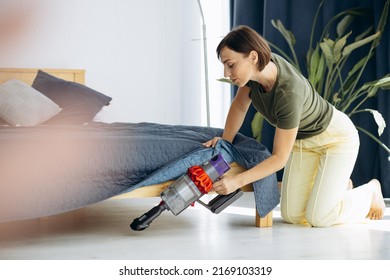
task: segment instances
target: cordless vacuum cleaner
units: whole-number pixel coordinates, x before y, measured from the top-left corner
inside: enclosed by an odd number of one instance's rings
[[[134,231],[141,231],[149,227],[150,223],[160,215],[163,211],[167,210],[171,211],[174,215],[178,215],[184,210],[196,201],[208,209],[213,213],[219,213],[243,195],[242,191],[238,189],[234,192],[228,195],[218,195],[207,204],[201,201],[200,199],[203,195],[208,193],[212,187],[213,182],[214,182],[223,176],[230,168],[230,167],[224,159],[221,154],[217,154],[208,161],[199,166],[198,165],[190,167],[185,175],[181,176],[160,194],[162,201],[156,206],[140,217],[135,219],[130,226]]]

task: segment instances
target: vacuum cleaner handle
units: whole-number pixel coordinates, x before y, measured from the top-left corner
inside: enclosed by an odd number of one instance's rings
[[[154,207],[146,213],[141,216],[141,217],[134,219],[134,220],[130,225],[131,229],[136,231],[140,231],[145,229],[149,227],[150,223],[156,218],[164,211],[167,209],[164,203],[162,201],[160,204]]]
[[[243,193],[241,189],[237,189],[237,190],[227,195],[218,195],[214,198],[207,204],[206,204],[200,200],[197,201],[213,213],[218,214],[234,202],[243,195]]]

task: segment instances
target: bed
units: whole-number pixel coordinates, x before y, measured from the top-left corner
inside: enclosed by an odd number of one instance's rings
[[[109,105],[111,98],[85,86],[85,71],[76,69],[40,69],[0,68],[0,87],[5,84],[14,90],[27,91],[29,96],[40,97],[44,93],[46,99],[37,101],[32,98],[26,106],[25,94],[16,107],[0,105],[0,125],[0,222],[49,216],[77,209],[107,199],[147,197],[157,196],[190,166],[202,163],[217,153],[221,153],[231,166],[229,173],[234,174],[241,172],[269,156],[267,149],[253,139],[239,134],[232,144],[221,140],[215,149],[203,148],[202,143],[214,136],[222,134],[222,130],[217,128],[178,125],[174,126],[154,123],[109,123],[96,122],[92,119],[103,107]],[[272,210],[279,202],[279,191],[277,185],[276,176],[272,175],[243,188],[244,191],[254,191],[256,205],[256,227],[272,227]],[[35,102],[39,104],[38,108],[33,109]],[[65,99],[70,93],[74,96]]]

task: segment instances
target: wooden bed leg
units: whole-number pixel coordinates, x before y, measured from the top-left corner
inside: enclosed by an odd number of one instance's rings
[[[256,212],[256,227],[261,227],[259,228],[268,227],[272,227],[273,221],[273,213],[272,211],[270,212],[263,218],[260,217],[257,211]]]

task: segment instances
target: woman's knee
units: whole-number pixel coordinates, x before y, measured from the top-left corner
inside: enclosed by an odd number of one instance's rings
[[[293,211],[285,209],[281,209],[281,216],[283,220],[289,223],[294,224],[300,224],[305,223],[305,220],[304,213],[297,213]]]
[[[334,217],[331,215],[322,215],[314,213],[310,212],[312,213],[307,212],[309,213],[306,213],[306,219],[309,224],[314,227],[328,227],[334,224],[335,223],[336,217]]]
[[[308,224],[314,227],[327,227],[333,225],[336,221],[338,216],[332,215],[333,211],[325,215],[314,211],[306,212],[301,211],[297,211],[293,209],[287,209],[282,207],[281,210],[281,215],[282,219],[288,223],[295,224]]]

